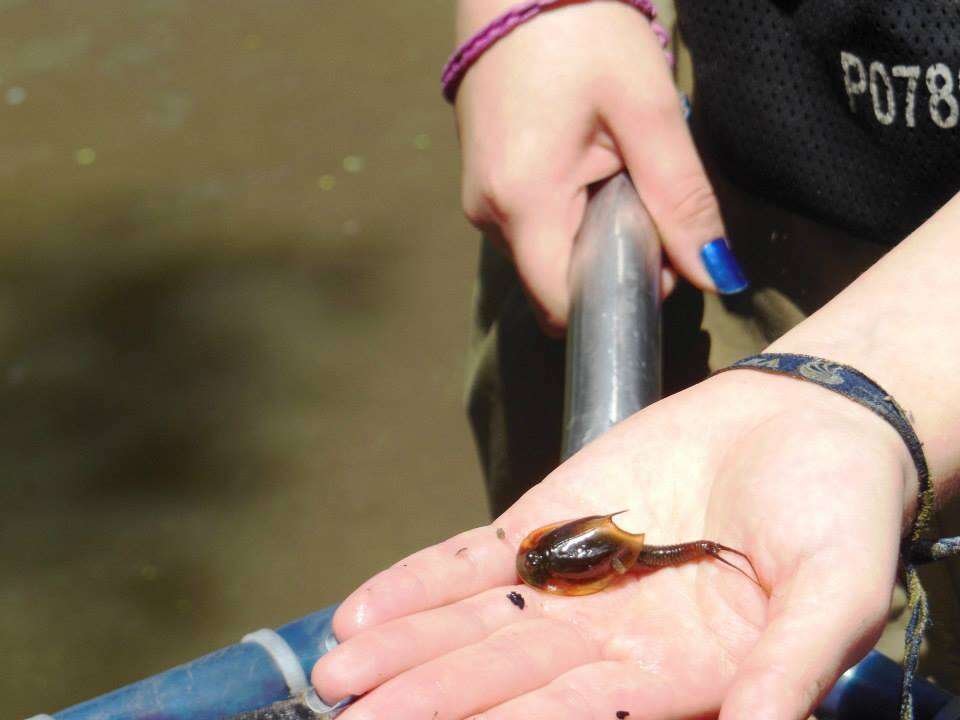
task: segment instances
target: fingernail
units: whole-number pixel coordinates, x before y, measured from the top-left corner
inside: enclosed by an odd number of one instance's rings
[[[743,291],[749,286],[749,282],[744,274],[742,269],[729,247],[725,239],[721,237],[707,243],[701,248],[700,255],[705,266],[719,293],[725,295],[733,294]]]
[[[303,703],[319,717],[326,718],[335,718],[347,708],[352,703],[356,700],[356,696],[347,696],[332,705],[323,700],[311,686],[302,695]]]

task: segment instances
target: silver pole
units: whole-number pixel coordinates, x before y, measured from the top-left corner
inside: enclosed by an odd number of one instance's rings
[[[658,232],[627,175],[623,172],[603,183],[590,200],[574,248],[571,266],[572,305],[568,332],[565,405],[563,433],[563,460],[621,420],[659,399],[661,395],[661,342],[660,297],[661,253]]]

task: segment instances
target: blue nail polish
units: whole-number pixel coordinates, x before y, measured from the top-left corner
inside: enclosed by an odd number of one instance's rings
[[[749,286],[749,282],[745,276],[742,269],[729,247],[725,239],[721,237],[706,244],[701,248],[700,255],[705,266],[719,293],[725,295],[733,294],[743,291]]]

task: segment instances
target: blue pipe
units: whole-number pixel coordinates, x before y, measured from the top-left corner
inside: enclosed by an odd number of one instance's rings
[[[332,615],[337,606],[332,606],[271,631],[260,631],[247,636],[243,641],[164,672],[54,714],[54,720],[216,720],[269,705],[306,689],[314,662],[336,644],[331,627]]]
[[[903,678],[902,668],[891,659],[874,650],[856,665],[844,673],[818,708],[816,715],[821,720],[898,720],[901,683]],[[960,720],[960,700],[922,678],[915,678],[912,688],[916,720]]]
[[[54,714],[53,720],[218,720],[262,708],[303,692],[315,662],[337,643],[330,628],[335,605],[280,627],[274,634],[283,640],[278,660],[276,647],[269,651],[262,643],[264,637],[254,633],[241,642],[144,680]],[[821,720],[897,720],[901,674],[900,666],[880,653],[874,651],[844,674],[816,711]],[[919,677],[913,685],[917,720],[960,720],[960,700]],[[286,658],[290,665],[283,669],[283,645],[290,651]],[[273,631],[259,631],[266,634],[268,646]]]

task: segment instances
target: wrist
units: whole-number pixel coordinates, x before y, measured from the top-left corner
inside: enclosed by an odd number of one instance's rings
[[[455,27],[457,45],[465,42],[484,26],[502,14],[518,4],[518,0],[459,0],[457,4]]]
[[[870,466],[882,465],[892,470],[867,479],[877,491],[894,495],[901,509],[901,537],[909,534],[918,510],[918,475],[906,445],[900,435],[888,422],[871,410],[848,398],[810,382],[783,375],[769,374],[745,368],[738,368],[714,376],[705,382],[724,385],[726,395],[742,398],[744,412],[760,424],[789,416],[791,425],[798,427],[829,427],[837,442],[847,447],[856,447],[872,460]],[[849,482],[849,478],[837,477],[836,483]]]
[[[453,52],[443,69],[441,76],[444,97],[453,105],[459,87],[468,71],[490,49],[536,18],[541,29],[551,26],[554,33],[544,32],[532,35],[541,39],[531,44],[535,49],[538,42],[554,50],[568,46],[586,48],[591,46],[589,27],[602,30],[599,34],[594,34],[593,41],[602,44],[608,41],[610,33],[618,28],[623,34],[630,25],[622,22],[627,15],[640,16],[644,19],[637,24],[652,32],[669,64],[673,65],[673,56],[668,50],[670,38],[666,30],[655,21],[657,11],[651,0],[609,0],[602,2],[595,0],[530,0],[516,4],[504,4],[502,0],[465,0],[458,6],[457,21],[458,48]],[[552,25],[541,19],[541,15],[558,21]],[[584,20],[588,18],[599,21],[587,25]]]
[[[820,310],[772,344],[767,351],[804,353],[826,358],[855,367],[878,382],[904,408],[924,448],[937,500],[947,500],[960,493],[960,389],[955,366],[960,347],[960,335],[954,329],[960,316],[960,296],[956,282],[956,258],[960,256],[955,239],[960,223],[960,194]]]
[[[939,502],[956,495],[958,453],[955,443],[943,429],[953,429],[953,423],[944,424],[945,416],[938,408],[940,400],[929,393],[925,387],[931,379],[928,373],[918,372],[915,357],[908,351],[902,350],[897,338],[890,335],[891,329],[882,318],[872,318],[870,322],[838,316],[830,318],[830,332],[825,332],[824,323],[802,323],[767,348],[765,353],[795,353],[819,357],[854,368],[878,383],[900,407],[921,444],[928,468],[930,486]],[[916,515],[918,503],[914,493],[910,518]],[[915,468],[910,474],[915,489],[917,481]],[[904,439],[899,442],[906,449]]]

